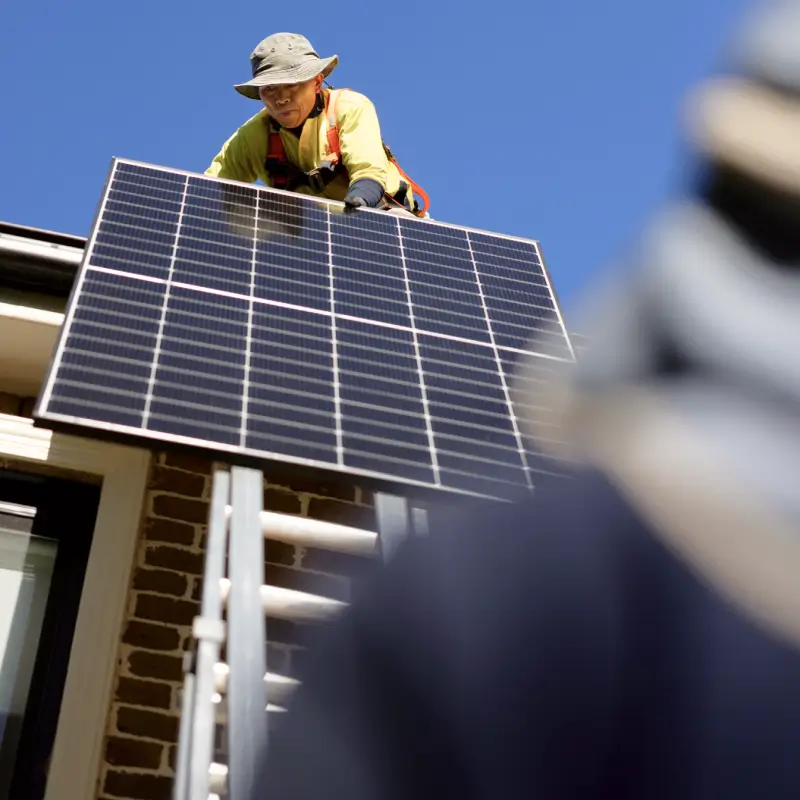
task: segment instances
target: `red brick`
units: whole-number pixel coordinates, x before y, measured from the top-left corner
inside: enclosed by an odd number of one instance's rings
[[[377,530],[374,508],[344,503],[334,500],[322,498],[311,498],[307,514],[312,519],[341,524],[373,531]]]
[[[280,564],[290,566],[294,565],[296,558],[296,546],[282,542],[267,539],[265,542],[265,563],[269,563]],[[205,531],[201,538],[199,548],[205,552],[207,539]]]
[[[206,484],[206,476],[162,466],[155,466],[152,470],[148,486],[153,490],[167,492],[194,498],[202,497]]]
[[[134,616],[142,619],[167,623],[184,626],[190,626],[199,612],[199,604],[195,602],[170,598],[158,595],[140,593],[137,597],[134,612]]]
[[[203,553],[196,553],[183,549],[164,545],[146,548],[144,561],[148,565],[200,576],[203,572],[205,557]]]
[[[121,733],[153,739],[174,744],[177,740],[179,721],[178,717],[157,712],[131,708],[123,706],[118,709],[117,716],[117,730]]]
[[[106,776],[103,787],[104,792],[114,797],[127,798],[131,800],[170,800],[172,792],[172,778],[144,773],[135,773],[116,771],[109,771]]]
[[[166,495],[156,495],[153,499],[153,507],[154,515],[184,522],[203,524],[207,522],[208,514],[208,504],[202,501]]]
[[[174,628],[131,620],[127,625],[123,638],[123,642],[134,646],[152,650],[169,651],[178,649],[180,645],[180,634]]]
[[[157,770],[160,766],[164,746],[160,744],[129,738],[111,736],[106,743],[105,759],[111,766],[134,767]]]
[[[333,498],[348,502],[355,502],[355,486],[345,481],[340,482],[322,481],[313,477],[298,475],[287,479],[280,477],[270,480],[270,484],[278,488],[287,489],[295,493],[315,495]]]
[[[175,572],[163,570],[153,570],[138,568],[134,576],[133,588],[142,591],[147,591],[180,597],[186,593],[188,582],[186,577]]]
[[[296,547],[287,543],[271,540],[265,540],[265,562],[272,564],[279,564],[289,566],[294,565],[296,558]]]
[[[301,513],[301,502],[298,496],[288,491],[268,487],[264,489],[263,502],[264,511],[265,510],[277,513],[297,515]]]
[[[133,651],[130,655],[128,661],[130,672],[134,675],[145,678],[154,678],[167,681],[178,682],[183,679],[183,660],[181,656],[173,656],[142,651]]]
[[[148,517],[145,524],[145,536],[147,540],[191,546],[194,543],[196,535],[196,528],[192,525],[180,522],[176,522],[171,520]]]
[[[212,462],[192,455],[176,452],[164,452],[162,463],[168,466],[187,471],[203,475],[210,475],[212,470]]]
[[[171,704],[172,687],[167,684],[124,677],[120,677],[118,683],[115,695],[117,701],[137,706],[145,706],[155,708],[169,709]]]

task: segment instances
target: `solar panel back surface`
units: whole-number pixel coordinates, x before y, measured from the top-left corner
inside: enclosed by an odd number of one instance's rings
[[[95,431],[204,448],[232,461],[264,457],[370,477],[380,481],[503,497],[535,482],[537,472],[558,470],[523,440],[509,397],[509,379],[516,359],[530,349],[531,334],[544,377],[554,361],[573,360],[572,350],[536,242],[374,211],[344,212],[340,204],[117,159],[114,163],[70,302],[56,353],[35,414],[38,424]]]

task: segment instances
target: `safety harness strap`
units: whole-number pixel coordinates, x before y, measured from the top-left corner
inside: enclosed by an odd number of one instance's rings
[[[346,170],[336,162],[324,162],[320,168],[305,172],[288,160],[285,153],[279,130],[271,127],[269,132],[268,153],[265,163],[265,167],[275,188],[290,191],[295,191],[302,186],[309,186],[314,191],[321,193],[323,189],[340,175],[346,175]]]
[[[340,94],[349,89],[332,89],[329,94],[327,106],[327,141],[332,160],[337,164],[341,157],[341,151],[338,127],[337,105]],[[413,193],[422,199],[422,207],[414,197],[416,208],[412,211],[419,216],[424,216],[430,205],[430,198],[426,191],[409,176],[402,168],[397,161],[389,147],[384,143],[382,143],[388,160],[393,164],[407,184],[412,189]],[[390,204],[399,204],[396,198],[389,195],[384,195]]]
[[[275,188],[292,191],[302,186],[310,186],[313,191],[320,192],[339,175],[347,176],[347,170],[341,162],[341,148],[338,127],[337,108],[340,94],[349,89],[331,89],[326,99],[327,137],[329,160],[318,169],[306,173],[290,162],[286,156],[279,130],[271,125],[269,133],[268,152],[265,167],[273,182]],[[424,216],[430,205],[429,195],[402,169],[387,145],[383,143],[387,158],[396,168],[414,194],[422,199],[422,206],[414,196],[415,207],[412,212],[419,216]],[[389,204],[402,205],[396,198],[386,194],[385,198]]]

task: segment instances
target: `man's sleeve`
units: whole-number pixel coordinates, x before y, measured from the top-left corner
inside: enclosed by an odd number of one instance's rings
[[[602,743],[611,723],[620,647],[619,590],[606,563],[611,557],[602,543],[603,509],[589,497],[572,497],[562,490],[562,499],[503,509],[500,504],[466,517],[401,550],[394,561],[357,588],[348,612],[325,628],[300,676],[302,684],[272,736],[255,797],[294,800],[421,800],[446,797],[597,797]]]
[[[219,152],[205,172],[206,175],[249,183],[255,182],[258,176],[244,128],[239,128],[224,144]]]
[[[387,185],[389,163],[383,147],[379,122],[374,105],[366,97],[359,97],[357,102],[349,102],[343,96],[340,107],[341,111],[338,122],[342,162],[347,169],[351,185],[358,180],[367,179],[375,181],[385,190]]]

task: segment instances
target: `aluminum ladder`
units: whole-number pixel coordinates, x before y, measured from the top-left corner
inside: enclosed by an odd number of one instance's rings
[[[214,469],[200,613],[194,620],[192,645],[184,656],[184,679],[173,800],[250,800],[257,776],[257,767],[268,741],[268,714],[285,712],[285,704],[298,682],[292,678],[268,672],[266,661],[266,617],[278,617],[298,623],[325,621],[347,605],[321,596],[265,585],[265,537],[292,544],[365,556],[376,555],[387,561],[407,536],[427,534],[427,512],[399,496],[383,493],[375,494],[376,532],[263,510],[263,473],[251,468]],[[223,724],[227,765],[214,758],[219,725]],[[260,640],[264,647],[252,646]]]

